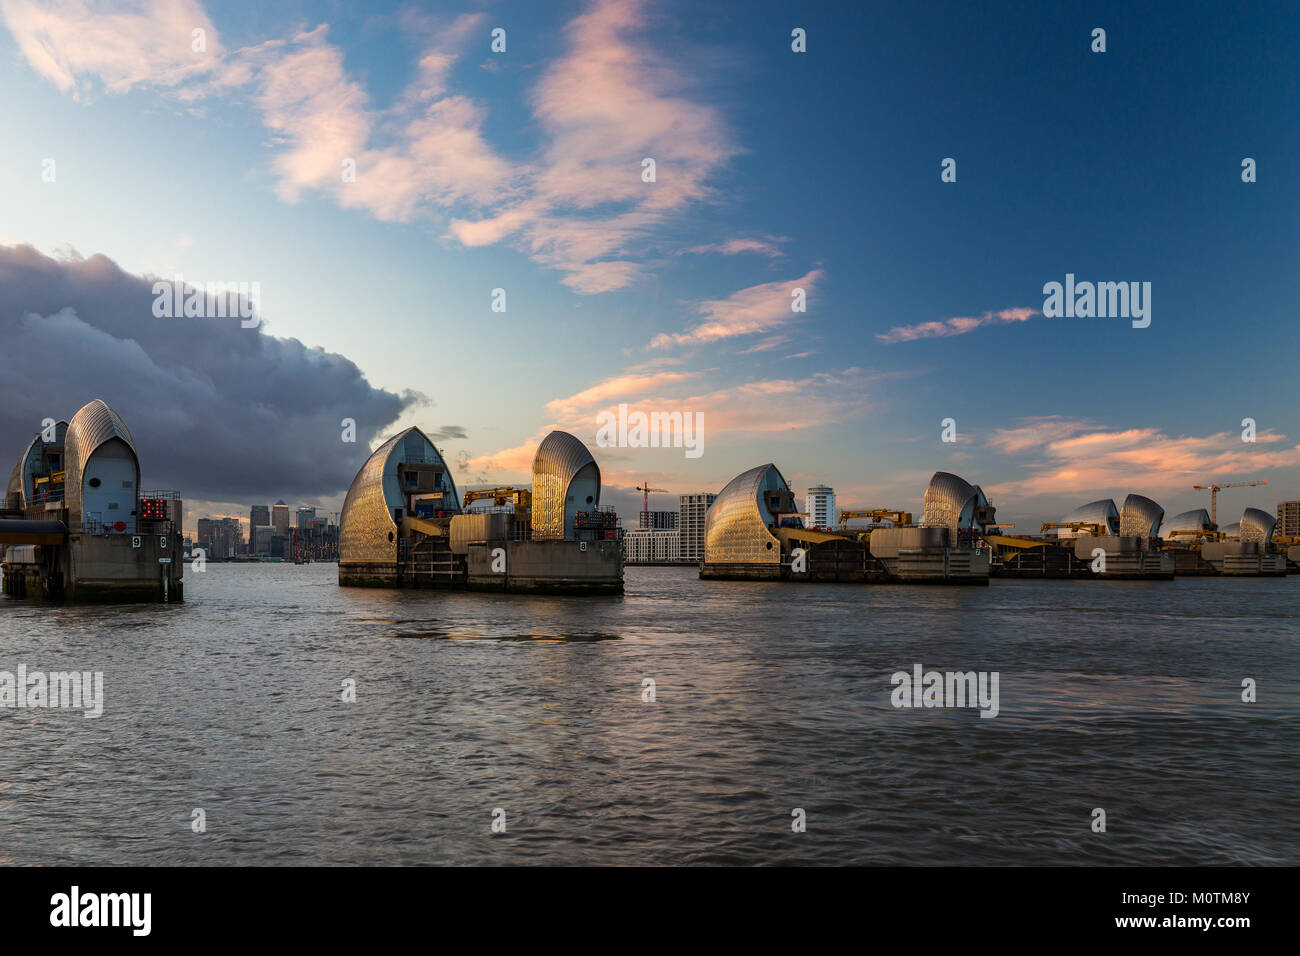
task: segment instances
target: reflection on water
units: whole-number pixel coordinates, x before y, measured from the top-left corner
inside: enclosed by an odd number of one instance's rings
[[[51,607],[0,600],[0,669],[103,670],[106,713],[0,709],[0,810],[13,863],[633,863],[1300,863],[1298,579],[1119,583],[998,581],[986,589],[700,582],[689,569],[628,568],[627,594],[605,599],[338,589],[332,565],[212,565],[187,577],[187,604],[114,608]],[[891,673],[918,664],[931,669],[999,671],[1000,715],[981,720],[975,710],[900,710],[890,706]],[[1092,808],[1106,808],[1108,833],[1091,833]],[[807,810],[808,832],[790,832],[792,808]],[[507,810],[507,833],[490,833],[493,808]],[[1258,702],[1241,703],[1242,679],[1258,681]],[[192,809],[206,811],[207,833],[190,832]],[[356,704],[342,703],[343,681],[356,681]],[[655,681],[655,702],[642,701],[644,679]]]
[[[400,639],[434,639],[476,641],[528,641],[548,643],[593,642],[619,639],[619,635],[599,633],[572,633],[562,634],[540,633],[519,633],[485,626],[473,627],[465,626],[431,629],[426,626],[383,633],[382,637]],[[403,622],[410,624],[426,624],[430,622]]]

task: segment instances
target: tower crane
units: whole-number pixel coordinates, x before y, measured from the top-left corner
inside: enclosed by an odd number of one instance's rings
[[[643,513],[648,513],[648,494],[652,492],[659,493],[667,493],[667,489],[651,488],[646,481],[645,486],[635,486],[635,489],[643,492]]]
[[[1211,490],[1212,494],[1211,501],[1211,521],[1217,528],[1217,494],[1222,489],[1241,487],[1248,487],[1262,485],[1267,483],[1267,479],[1260,480],[1219,484],[1220,483],[1212,483],[1208,485],[1193,485],[1194,490]]]

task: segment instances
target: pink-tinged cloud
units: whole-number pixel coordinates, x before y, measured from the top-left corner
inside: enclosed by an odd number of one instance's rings
[[[657,54],[639,38],[645,21],[643,0],[595,0],[568,26],[566,54],[548,67],[532,97],[533,110],[546,140],[537,157],[522,171],[520,196],[485,216],[453,218],[448,233],[466,245],[486,245],[512,237],[539,263],[565,273],[564,283],[582,295],[624,289],[638,280],[646,269],[638,260],[647,238],[655,236],[685,205],[709,197],[709,180],[737,150],[719,112],[684,95],[688,78]],[[643,159],[656,161],[656,182],[643,182]]]
[[[125,14],[97,0],[0,0],[0,11],[31,66],[62,89],[73,91],[82,77],[97,77],[111,93],[154,84],[187,104],[218,96],[245,97],[260,115],[278,150],[272,161],[279,197],[292,203],[309,191],[327,196],[344,208],[363,210],[383,221],[406,222],[422,216],[445,222],[448,237],[472,247],[512,240],[541,265],[562,272],[564,283],[582,295],[627,288],[644,275],[646,250],[685,207],[710,196],[710,180],[737,149],[718,111],[686,94],[690,78],[644,42],[644,0],[594,0],[567,26],[565,51],[544,70],[529,100],[542,139],[533,156],[516,163],[501,158],[482,135],[486,114],[478,103],[449,89],[450,70],[487,27],[485,14],[466,14],[434,28],[419,14],[403,14],[403,29],[431,36],[418,62],[417,76],[390,107],[377,108],[362,83],[348,74],[341,49],[330,41],[328,25],[224,54],[198,0],[141,0]],[[207,54],[192,54],[190,30],[206,29]],[[656,182],[644,182],[642,160],[656,162]],[[355,180],[345,178],[345,162],[355,163]],[[735,240],[728,246],[738,253],[749,240]]]
[[[700,245],[689,248],[685,252],[693,254],[707,254],[712,253],[731,256],[746,253],[752,253],[764,255],[774,258],[781,257],[783,253],[776,243],[784,240],[773,237],[765,239],[737,238],[718,243]]]
[[[1111,494],[1188,491],[1193,484],[1261,477],[1267,470],[1300,466],[1300,445],[1272,448],[1267,446],[1285,446],[1286,436],[1274,433],[1258,433],[1256,443],[1243,443],[1238,432],[1171,437],[1154,428],[1080,431],[1045,442],[1035,460],[1027,463],[1028,478],[992,486],[998,494],[1010,497],[1029,497],[1045,494],[1076,493],[1098,497]],[[1002,450],[1029,450],[1013,440],[1002,445]]]
[[[801,379],[756,380],[697,392],[682,387],[697,383],[698,373],[630,372],[607,379],[573,395],[551,400],[546,407],[553,420],[521,444],[470,458],[460,469],[485,482],[524,480],[530,472],[535,447],[550,430],[558,428],[571,432],[588,444],[604,472],[631,477],[646,471],[648,459],[662,467],[661,449],[599,448],[595,445],[599,414],[606,411],[617,418],[619,404],[627,404],[629,412],[692,415],[703,414],[704,447],[713,448],[758,435],[770,440],[784,436],[806,439],[810,431],[861,417],[872,409],[868,387],[877,377],[852,368],[833,373],[823,372]],[[680,473],[679,485],[687,489],[697,487],[701,479],[698,468],[690,467]]]
[[[571,419],[587,414],[611,401],[615,404],[641,398],[655,390],[687,381],[698,376],[693,372],[640,372],[634,371],[624,373],[604,380],[572,396],[554,399],[547,403],[546,408],[554,416]]]
[[[294,202],[305,189],[329,194],[341,207],[363,209],[384,221],[407,221],[424,211],[466,204],[477,207],[510,193],[511,167],[493,153],[480,132],[486,114],[470,99],[447,92],[447,74],[472,32],[483,25],[482,15],[464,15],[442,30],[420,59],[416,76],[389,110],[374,110],[363,87],[347,75],[341,49],[329,42],[327,26],[294,37],[289,43],[272,42],[241,53],[239,70],[224,76],[226,82],[251,83],[263,121],[284,149],[274,160],[280,196]],[[344,177],[344,161],[354,164],[355,176]]]
[[[746,349],[742,350],[739,354],[753,354],[772,350],[789,342],[790,338],[784,335],[775,335],[764,338],[754,345]]]
[[[886,333],[880,333],[875,336],[881,342],[889,344],[920,339],[957,336],[971,332],[983,326],[1024,322],[1042,313],[1028,307],[986,312],[980,317],[958,317],[906,326],[895,326]]]
[[[814,289],[823,276],[823,270],[814,269],[797,279],[760,284],[740,290],[723,299],[703,301],[695,309],[706,319],[684,333],[662,333],[651,340],[650,347],[656,348],[707,343],[734,337],[772,331],[794,320],[801,314],[793,311],[793,290],[802,288],[809,300]]]
[[[1083,430],[1096,427],[1091,421],[1077,419],[1070,419],[1060,416],[1044,416],[1025,419],[1017,427],[997,429],[987,438],[986,443],[1004,454],[1018,454],[1027,450],[1045,448],[1051,443],[1067,438]]]
[[[109,93],[120,94],[142,86],[173,87],[212,70],[223,53],[216,31],[198,0],[144,0],[130,5],[94,0],[0,0],[0,15],[30,66],[62,91],[79,98],[78,82],[95,77]],[[203,50],[195,51],[194,30],[202,30]]]

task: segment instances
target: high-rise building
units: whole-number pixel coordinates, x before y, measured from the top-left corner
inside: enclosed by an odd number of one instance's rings
[[[1300,537],[1300,500],[1280,502],[1277,507],[1277,525],[1274,533],[1281,536]]]
[[[211,544],[215,522],[210,518],[201,518],[197,520],[196,535],[196,544],[207,553],[211,553]]]
[[[705,528],[706,514],[716,497],[712,492],[679,495],[679,510],[678,531],[680,539],[680,560],[697,562],[703,559],[704,553]]]
[[[215,519],[209,518],[198,519],[195,545],[203,549],[206,559],[217,560],[225,560],[236,555],[242,544],[242,530],[238,520],[230,518]]]
[[[276,536],[274,527],[270,525],[253,527],[250,544],[250,553],[260,555],[273,555],[273,541]]]
[[[819,485],[809,488],[805,497],[805,506],[804,510],[808,513],[805,519],[805,526],[811,528],[833,528],[838,520],[838,514],[834,489],[827,486]]]
[[[681,537],[677,530],[639,530],[626,532],[623,539],[624,562],[674,562],[680,559]]]
[[[639,531],[675,531],[678,527],[678,512],[668,511],[640,511]]]
[[[283,500],[279,500],[272,508],[271,517],[271,523],[274,528],[277,536],[289,537],[290,521],[289,508]]]
[[[297,511],[296,527],[300,529],[306,529],[310,528],[312,523],[315,519],[316,511],[315,507],[299,507]]]
[[[250,510],[249,537],[249,553],[256,553],[255,529],[262,526],[267,526],[271,524],[270,508],[265,505],[254,505]]]

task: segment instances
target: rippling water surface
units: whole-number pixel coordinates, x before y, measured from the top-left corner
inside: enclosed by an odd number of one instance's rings
[[[693,569],[629,568],[623,598],[556,598],[338,589],[335,565],[215,565],[186,575],[185,605],[63,608],[0,599],[0,669],[104,671],[105,716],[92,720],[72,711],[0,709],[0,862],[24,864],[864,864],[1275,864],[1300,862],[1300,578],[1133,583],[996,581],[988,589],[699,582]],[[920,662],[926,669],[999,671],[1002,712],[991,720],[969,710],[900,710],[890,704],[890,675]],[[1240,702],[1242,678],[1258,681],[1258,703]],[[808,832],[791,833],[791,810],[806,810]],[[1107,833],[1090,831],[1094,807],[1106,809]],[[357,703],[341,702],[342,681],[356,679]],[[507,833],[491,833],[493,809],[505,809]],[[207,833],[191,832],[193,809],[205,810]],[[657,701],[642,703],[642,679],[655,680]]]

